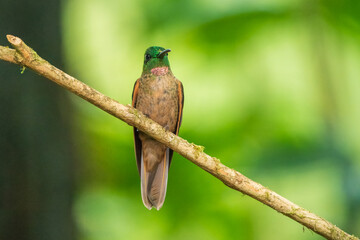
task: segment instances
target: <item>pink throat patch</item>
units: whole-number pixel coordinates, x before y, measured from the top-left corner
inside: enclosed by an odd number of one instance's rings
[[[158,76],[167,74],[168,72],[168,67],[157,67],[152,69],[151,68],[151,73]]]

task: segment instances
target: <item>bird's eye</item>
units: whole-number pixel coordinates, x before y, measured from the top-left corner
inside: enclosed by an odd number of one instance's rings
[[[151,59],[151,55],[150,54],[146,54],[145,57],[145,63],[149,61]]]

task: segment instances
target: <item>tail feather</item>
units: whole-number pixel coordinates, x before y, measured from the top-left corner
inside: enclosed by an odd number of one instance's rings
[[[150,210],[153,206],[158,210],[161,208],[164,202],[166,194],[168,174],[169,160],[169,149],[167,148],[165,152],[164,156],[160,161],[156,159],[150,159],[155,155],[150,155],[149,159],[144,160],[142,154],[141,159],[141,188],[142,198],[144,205]],[[146,164],[145,161],[152,161],[153,166],[149,169],[147,169],[150,164]]]

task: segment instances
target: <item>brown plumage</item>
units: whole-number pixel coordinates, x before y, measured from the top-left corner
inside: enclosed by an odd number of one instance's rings
[[[145,115],[161,125],[167,130],[172,132],[178,134],[182,118],[183,100],[183,88],[181,82],[175,78],[170,69],[166,53],[170,51],[159,47],[152,47],[146,50],[144,68],[142,76],[136,81],[133,92],[133,98],[132,105],[139,110]],[[153,207],[159,210],[163,205],[166,193],[168,170],[172,159],[173,151],[161,143],[134,128],[135,153],[136,153],[137,164],[141,179],[141,190],[143,203],[149,210]]]

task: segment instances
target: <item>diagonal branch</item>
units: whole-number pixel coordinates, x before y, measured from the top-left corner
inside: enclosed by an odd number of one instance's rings
[[[158,124],[144,116],[143,114],[129,105],[123,105],[99,92],[55,67],[39,56],[18,37],[7,35],[7,39],[15,49],[11,49],[7,47],[0,46],[0,59],[6,61],[26,67],[65,88],[110,114],[145,133],[174,150],[220,180],[229,187],[250,196],[266,205],[296,221],[322,236],[328,239],[346,239],[359,240],[359,238],[350,235],[326,220],[308,211],[258,183],[255,182],[238,172],[222,164],[217,158],[209,156],[203,152],[203,147],[190,143],[178,136],[166,131]]]

